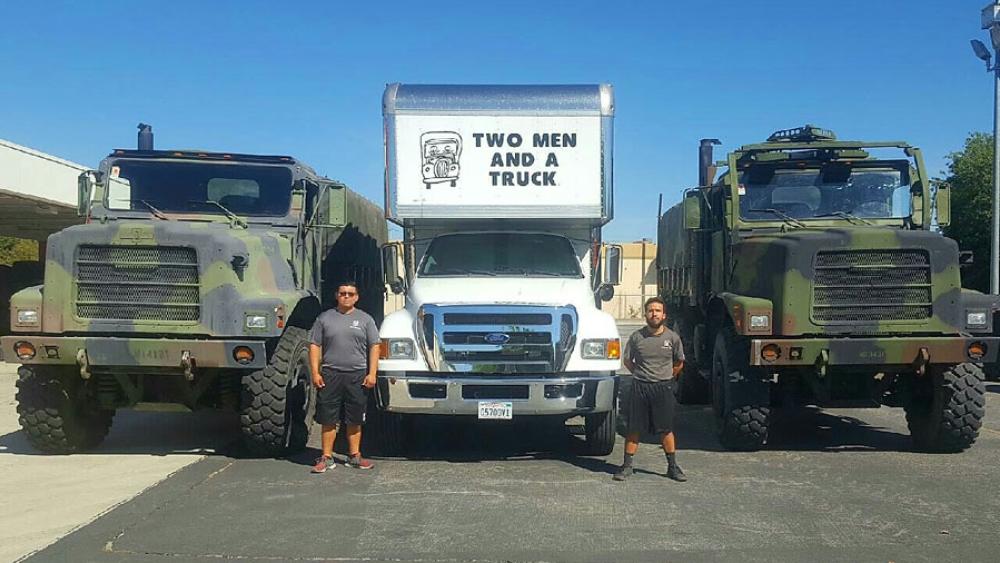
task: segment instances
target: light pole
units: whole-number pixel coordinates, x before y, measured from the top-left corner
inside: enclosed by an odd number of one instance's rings
[[[994,73],[994,126],[993,135],[994,147],[991,248],[990,272],[990,293],[994,295],[1000,295],[1000,64],[991,65],[991,54],[984,44],[978,40],[972,40],[972,46],[976,56],[986,62],[987,70]],[[989,31],[992,45],[994,49],[995,60],[1000,63],[1000,0],[996,0],[983,8],[981,12],[982,29]]]

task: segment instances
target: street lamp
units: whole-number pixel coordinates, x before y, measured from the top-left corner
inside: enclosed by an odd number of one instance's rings
[[[991,257],[990,266],[990,293],[994,295],[1000,295],[1000,64],[991,65],[991,53],[981,40],[972,40],[971,44],[976,56],[985,62],[988,70],[994,72],[994,128],[993,132],[994,148],[993,177]],[[983,8],[981,12],[981,19],[982,29],[989,31],[995,60],[1000,63],[1000,0],[996,0]]]
[[[994,72],[994,128],[993,132],[994,148],[993,179],[991,255],[990,266],[990,293],[994,295],[1000,295],[1000,64],[991,65],[991,53],[981,40],[972,40],[971,44],[976,56],[985,62],[988,70]],[[1000,0],[996,0],[983,8],[981,12],[981,19],[982,29],[989,31],[992,45],[994,58],[1000,63]]]

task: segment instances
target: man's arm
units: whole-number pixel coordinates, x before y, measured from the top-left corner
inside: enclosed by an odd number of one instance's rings
[[[633,338],[634,337],[630,336],[626,343],[625,349],[622,358],[624,367],[630,372],[628,373],[633,373],[635,366],[632,360]]]
[[[363,383],[364,387],[371,389],[376,385],[376,381],[380,351],[380,343],[378,330],[373,320],[369,319],[366,329],[366,335],[368,346],[368,372]]]
[[[380,344],[377,343],[369,347],[368,372],[363,383],[364,386],[370,389],[375,386],[379,359],[380,355]]]
[[[679,378],[682,372],[684,365],[684,360],[678,360],[673,363],[672,372],[674,378]]]
[[[322,377],[320,369],[320,365],[322,354],[322,348],[318,345],[310,343],[309,350],[309,359],[311,371],[311,376],[313,384],[317,389],[324,387],[325,383]]]

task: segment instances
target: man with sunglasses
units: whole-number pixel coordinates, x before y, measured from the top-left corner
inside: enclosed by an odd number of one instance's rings
[[[322,427],[322,454],[312,469],[312,473],[323,473],[335,466],[332,461],[333,447],[341,420],[345,424],[350,456],[346,465],[358,469],[372,469],[373,463],[360,457],[361,427],[365,423],[368,391],[375,386],[379,354],[379,332],[372,317],[355,307],[359,297],[357,283],[353,281],[345,281],[339,284],[337,291],[337,306],[322,313],[317,319],[312,329],[309,354],[312,378],[317,394],[315,419]]]

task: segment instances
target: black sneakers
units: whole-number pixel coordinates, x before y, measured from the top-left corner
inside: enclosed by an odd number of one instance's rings
[[[680,482],[686,482],[687,478],[680,466],[676,464],[668,465],[666,476],[671,479]]]
[[[627,466],[623,465],[619,469],[613,476],[613,481],[625,481],[630,475],[634,474],[634,469],[631,465]]]

